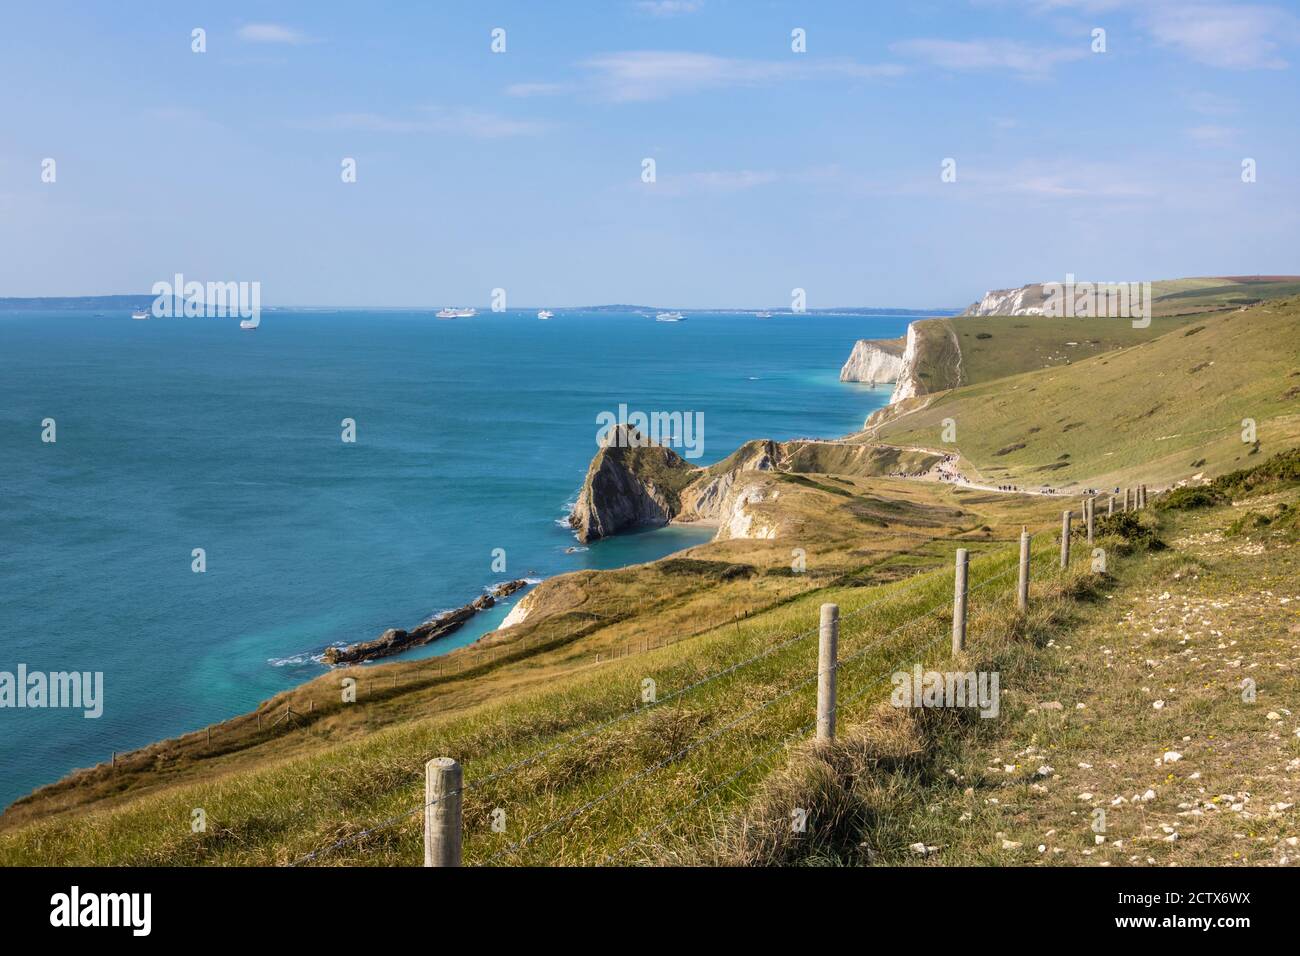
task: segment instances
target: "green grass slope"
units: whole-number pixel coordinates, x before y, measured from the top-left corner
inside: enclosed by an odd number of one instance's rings
[[[1159,484],[1235,468],[1300,442],[1300,298],[1290,298],[1239,311],[1208,316],[1144,342],[1100,353],[1067,365],[1020,373],[913,400],[880,416],[867,431],[878,440],[894,444],[941,448],[945,419],[956,421],[956,448],[988,481],[1008,481],[1024,486],[1108,485],[1136,481]],[[1244,419],[1255,421],[1259,445],[1241,441]]]

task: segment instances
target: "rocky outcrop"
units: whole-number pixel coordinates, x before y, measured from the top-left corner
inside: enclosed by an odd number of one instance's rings
[[[637,527],[664,525],[681,511],[680,493],[705,470],[691,465],[670,449],[653,444],[633,427],[621,424],[610,429],[590,465],[569,521],[580,541],[587,542]]]
[[[737,539],[775,539],[778,534],[778,527],[774,520],[765,520],[753,506],[776,501],[780,494],[779,490],[770,489],[762,482],[741,482],[725,500],[716,540]]]
[[[1044,315],[1044,302],[1046,298],[1042,283],[1033,283],[1018,288],[1010,289],[991,290],[985,293],[981,300],[971,305],[963,314],[969,316],[1000,315]]]
[[[839,378],[841,382],[859,382],[873,384],[896,383],[904,368],[903,357],[906,344],[905,337],[889,340],[858,340],[841,370]]]
[[[393,628],[385,630],[381,636],[371,641],[357,643],[343,648],[331,647],[324,652],[323,662],[330,665],[351,664],[387,657],[414,647],[425,645],[458,630],[479,611],[493,607],[497,599],[516,592],[528,584],[521,579],[495,585],[485,594],[466,605],[437,615],[409,631]]]
[[[736,487],[737,480],[745,472],[763,472],[775,470],[784,461],[785,453],[779,443],[767,439],[748,442],[726,459],[709,468],[686,489],[682,495],[683,505],[681,516],[683,520],[721,520]]]
[[[890,399],[891,405],[916,395],[923,389],[918,373],[918,336],[916,323],[910,323],[905,338],[905,345],[900,361],[900,370],[895,380],[896,384]]]
[[[513,606],[502,623],[498,626],[498,630],[504,629],[523,622],[528,616],[531,610],[531,598],[538,592],[534,591],[527,595]]]

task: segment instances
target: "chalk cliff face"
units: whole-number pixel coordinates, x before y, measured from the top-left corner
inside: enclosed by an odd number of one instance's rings
[[[895,380],[896,384],[890,399],[890,405],[915,396],[923,389],[918,374],[918,335],[915,323],[910,323],[906,336],[906,343],[900,361],[900,370]]]
[[[715,540],[738,539],[773,539],[778,536],[779,526],[773,521],[765,518],[753,507],[769,501],[774,502],[779,496],[779,490],[769,489],[766,482],[742,482],[726,498],[721,509],[719,529]]]
[[[627,425],[619,425],[610,429],[590,465],[577,502],[569,520],[580,541],[588,542],[636,527],[667,524],[681,509],[680,493],[703,469],[691,465],[670,449],[652,444],[635,429]]]
[[[1013,289],[991,290],[985,293],[980,301],[972,304],[963,314],[973,316],[996,315],[1044,315],[1044,302],[1046,298],[1042,283],[1034,283]]]
[[[756,525],[748,518],[747,505],[768,499],[752,479],[776,470],[786,455],[780,443],[761,439],[746,443],[728,458],[706,469],[688,464],[670,449],[644,443],[645,439],[628,426],[618,426],[626,430],[621,439],[612,434],[592,461],[570,521],[581,541],[590,541],[637,527],[662,525],[672,521],[719,521],[719,537],[773,537],[776,526]],[[635,447],[624,447],[630,440],[642,443]]]
[[[876,384],[897,382],[903,369],[903,355],[906,343],[904,338],[889,340],[858,340],[840,373],[840,381]]]

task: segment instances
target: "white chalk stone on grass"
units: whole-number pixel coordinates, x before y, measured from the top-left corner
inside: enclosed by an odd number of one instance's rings
[[[1160,710],[1164,708],[1165,702],[1162,698],[1153,702],[1152,708],[1156,710]]]
[[[1167,764],[1176,762],[1182,759],[1182,754],[1174,751],[1168,751],[1163,754],[1163,762]]]
[[[1003,850],[1015,850],[1022,847],[1022,843],[1005,839],[1003,839],[1001,845]]]

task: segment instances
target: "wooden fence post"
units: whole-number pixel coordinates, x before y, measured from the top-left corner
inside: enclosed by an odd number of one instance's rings
[[[1064,569],[1068,568],[1070,552],[1070,535],[1071,511],[1065,510],[1062,514],[1061,549],[1060,550],[1060,567]]]
[[[1090,547],[1094,543],[1094,522],[1095,498],[1087,498],[1085,502],[1087,537],[1087,542]]]
[[[462,844],[462,792],[463,774],[461,766],[451,757],[439,757],[426,762],[426,775],[424,821],[424,867],[457,867],[461,866]]]
[[[967,549],[956,549],[952,630],[952,649],[954,656],[964,650],[966,642],[966,613],[967,609],[969,553]]]
[[[1113,516],[1114,512],[1115,499],[1113,495],[1108,497],[1107,516]]]
[[[836,726],[836,705],[839,617],[839,605],[828,603],[821,605],[820,614],[816,739],[820,742],[834,741]]]
[[[1018,593],[1018,608],[1021,613],[1027,612],[1028,608],[1030,573],[1030,543],[1031,537],[1026,528],[1022,527],[1020,542]]]
[[[1127,513],[1130,509],[1130,489],[1126,487],[1124,490],[1124,495],[1123,512]]]

